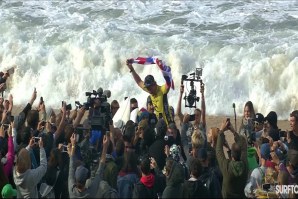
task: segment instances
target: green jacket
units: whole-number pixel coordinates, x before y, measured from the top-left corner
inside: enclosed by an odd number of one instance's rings
[[[174,161],[174,162],[169,175],[167,178],[166,187],[163,192],[162,197],[163,198],[183,198],[183,192],[184,174],[184,170],[181,164],[178,163]]]
[[[235,138],[235,142],[239,144],[241,148],[241,156],[240,161],[235,161],[227,159],[225,157],[223,149],[224,137],[224,133],[222,132],[217,140],[216,151],[216,155],[218,162],[218,164],[223,176],[222,193],[223,198],[245,198],[244,190],[247,180],[248,171],[247,152],[247,146],[245,138],[236,134]]]

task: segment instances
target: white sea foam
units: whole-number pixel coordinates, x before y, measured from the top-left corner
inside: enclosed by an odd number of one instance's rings
[[[245,101],[252,100],[257,111],[265,114],[274,109],[281,118],[287,118],[291,111],[298,108],[298,89],[296,85],[298,81],[298,47],[297,43],[298,33],[297,11],[298,6],[296,1],[239,1],[235,2],[226,0],[220,1],[118,1],[26,1],[22,2],[12,1],[0,1],[0,8],[0,60],[1,70],[17,65],[15,73],[10,80],[7,95],[10,91],[14,96],[15,104],[22,104],[29,100],[35,86],[39,96],[43,96],[48,106],[59,107],[62,99],[74,104],[74,100],[86,101],[85,91],[91,91],[100,87],[111,90],[113,99],[121,100],[126,96],[136,97],[144,105],[147,94],[137,87],[125,64],[127,58],[142,56],[158,56],[171,66],[176,88],[169,93],[169,101],[175,108],[179,91],[181,75],[190,73],[200,65],[204,67],[203,79],[206,84],[206,93],[207,113],[215,115],[222,114],[227,115],[232,114],[232,103],[236,103],[237,113],[241,115]],[[135,69],[143,79],[148,74],[153,74],[160,85],[164,82],[162,75],[156,66],[146,66],[136,65]]]

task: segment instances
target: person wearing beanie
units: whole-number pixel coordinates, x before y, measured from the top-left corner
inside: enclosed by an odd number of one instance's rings
[[[149,148],[149,155],[155,159],[160,170],[163,170],[165,163],[166,156],[163,152],[166,144],[164,138],[166,134],[167,129],[167,125],[165,121],[163,119],[159,119],[156,125],[156,138],[152,145]]]
[[[100,161],[99,162],[99,166],[97,170],[94,178],[90,184],[90,186],[86,187],[86,182],[89,177],[89,170],[82,165],[78,166],[75,170],[74,163],[75,165],[75,155],[76,139],[76,135],[74,134],[73,133],[70,139],[71,141],[71,147],[69,147],[68,151],[70,158],[69,170],[68,181],[68,185],[69,197],[72,198],[94,198],[98,195],[99,185],[102,179],[103,173],[105,167],[106,157],[106,153],[108,148],[109,142],[109,136],[105,135],[104,134],[103,143],[103,147]]]
[[[266,117],[264,119],[265,123],[264,128],[265,133],[270,136],[273,140],[274,141],[278,141],[280,139],[279,134],[279,130],[277,124],[277,116],[276,112],[272,111],[270,111]]]

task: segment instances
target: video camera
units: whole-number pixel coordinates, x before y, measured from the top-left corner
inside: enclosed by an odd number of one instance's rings
[[[203,68],[196,68],[196,71],[188,76],[186,75],[182,75],[181,82],[182,85],[184,81],[189,81],[190,83],[191,90],[190,90],[188,95],[185,95],[184,99],[185,101],[185,107],[196,108],[196,102],[199,102],[200,98],[198,96],[197,98],[197,93],[195,88],[194,86],[194,82],[200,82],[202,85],[202,78],[201,80],[202,72]]]
[[[91,111],[93,111],[89,121],[91,125],[91,129],[94,130],[103,130],[103,128],[108,129],[109,127],[109,123],[112,117],[111,116],[110,104],[106,100],[111,96],[111,92],[108,90],[102,91],[104,90],[100,87],[97,91],[93,90],[92,92],[86,92],[85,94],[87,97],[87,102],[86,102],[82,104],[78,101],[75,101],[75,103],[76,107],[80,108],[84,105],[85,110],[89,110],[90,108],[94,109]]]

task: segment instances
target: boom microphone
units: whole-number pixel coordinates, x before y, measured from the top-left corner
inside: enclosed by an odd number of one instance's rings
[[[232,105],[234,110],[235,124],[235,129],[237,132],[237,126],[236,117],[235,104],[234,102]]]

